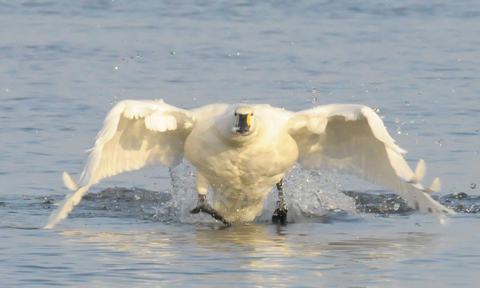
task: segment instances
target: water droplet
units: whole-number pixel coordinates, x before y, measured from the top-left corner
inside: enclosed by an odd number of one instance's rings
[[[471,189],[475,189],[476,188],[476,184],[475,183],[471,183],[470,187]]]

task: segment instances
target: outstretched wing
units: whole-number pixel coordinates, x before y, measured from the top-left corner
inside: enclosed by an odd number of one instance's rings
[[[402,155],[407,152],[398,146],[388,133],[381,118],[369,107],[358,105],[352,105],[332,104],[298,112],[289,119],[289,132],[296,141],[299,149],[299,164],[308,169],[325,169],[335,172],[354,175],[361,179],[377,184],[398,194],[406,199],[409,205],[423,212],[431,211],[435,213],[442,223],[444,218],[443,211],[454,214],[455,212],[443,206],[431,198],[429,194],[440,189],[438,177],[429,189],[424,189],[420,183],[425,173],[425,162],[421,159],[414,174]]]
[[[150,165],[162,164],[166,166],[175,166],[181,162],[184,154],[184,143],[195,122],[195,113],[166,104],[162,100],[156,101],[144,100],[146,101],[126,100],[115,105],[107,115],[102,129],[97,136],[94,147],[90,150],[84,169],[80,177],[78,184],[74,182],[68,173],[64,172],[63,180],[66,187],[76,191],[65,198],[51,215],[45,228],[51,228],[62,219],[66,218],[68,214],[79,202],[90,186],[96,184],[102,179],[127,171],[137,170]]]

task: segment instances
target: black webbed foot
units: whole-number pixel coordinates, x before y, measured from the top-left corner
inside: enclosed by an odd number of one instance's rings
[[[272,216],[272,222],[275,224],[279,224],[283,225],[286,223],[287,215],[288,210],[286,206],[286,203],[282,201],[277,201],[277,207],[274,212]]]
[[[278,183],[276,185],[278,192],[278,199],[277,203],[276,208],[272,216],[272,222],[275,224],[279,224],[284,225],[286,222],[288,209],[284,200],[283,187],[283,179]]]
[[[206,197],[202,195],[203,196],[199,196],[198,204],[197,205],[194,209],[189,212],[192,214],[196,214],[201,212],[206,213],[210,215],[217,220],[221,221],[224,225],[229,226],[231,226],[231,223],[229,222],[222,216],[206,201]]]

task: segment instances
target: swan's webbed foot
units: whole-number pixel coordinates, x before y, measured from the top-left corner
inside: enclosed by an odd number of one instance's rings
[[[217,220],[221,221],[224,225],[229,226],[231,226],[231,223],[229,222],[214,209],[208,202],[205,195],[199,195],[199,199],[198,200],[197,205],[194,209],[189,212],[192,214],[196,214],[201,212],[206,213],[210,215]]]
[[[286,222],[288,209],[284,200],[283,187],[283,178],[280,182],[276,184],[278,192],[278,199],[277,203],[276,208],[272,216],[272,222],[275,224],[279,224],[284,225]]]
[[[287,215],[288,210],[286,206],[286,203],[282,201],[277,201],[277,207],[274,212],[272,216],[272,222],[275,224],[279,224],[283,225],[286,223]]]

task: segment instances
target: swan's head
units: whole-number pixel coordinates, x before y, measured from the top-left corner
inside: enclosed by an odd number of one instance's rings
[[[234,117],[236,118],[234,127],[232,128],[233,132],[234,132],[241,135],[249,135],[255,131],[256,125],[256,119],[254,115],[254,111],[252,107],[248,106],[240,106],[235,109],[234,113]]]

